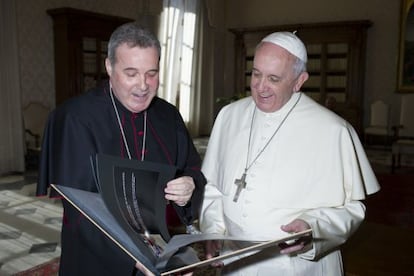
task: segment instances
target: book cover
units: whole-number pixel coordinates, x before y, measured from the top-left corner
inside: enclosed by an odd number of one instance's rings
[[[257,241],[253,242],[243,237],[233,237],[215,234],[185,234],[170,236],[165,218],[166,201],[164,197],[164,188],[167,182],[175,176],[175,167],[155,163],[124,159],[116,157],[103,155],[97,155],[93,165],[99,193],[95,193],[68,187],[52,184],[51,186],[133,259],[142,265],[151,273],[155,275],[166,275],[190,270],[232,257],[263,249],[286,241],[298,239],[302,236],[311,234],[311,230],[306,231],[269,241]],[[205,240],[223,240],[244,241],[248,244],[245,248],[206,260],[200,260],[191,245]]]

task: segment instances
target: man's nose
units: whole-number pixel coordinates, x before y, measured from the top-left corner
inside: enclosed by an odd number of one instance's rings
[[[255,82],[254,83],[254,88],[259,91],[265,90],[264,89],[266,86],[266,79],[264,78],[257,78]]]
[[[142,91],[146,91],[147,90],[149,86],[147,82],[147,79],[145,75],[139,75],[138,78],[138,86],[137,84],[138,88]]]

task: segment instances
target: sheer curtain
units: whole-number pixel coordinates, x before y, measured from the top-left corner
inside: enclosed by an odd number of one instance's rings
[[[18,59],[16,9],[14,0],[1,0],[0,3],[0,93],[0,127],[1,131],[0,140],[0,175],[10,172],[24,172],[24,138],[21,102],[19,72]]]
[[[202,42],[204,23],[203,3],[199,0],[164,0],[159,35],[162,47],[161,64],[159,96],[164,99],[177,106],[192,136],[199,136],[200,109],[202,90],[202,86],[200,85],[202,72]]]

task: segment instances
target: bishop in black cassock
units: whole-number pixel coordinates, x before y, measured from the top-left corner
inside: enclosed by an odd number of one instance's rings
[[[39,181],[37,189],[37,195],[47,195],[49,184],[53,183],[94,192],[97,190],[89,158],[97,153],[106,154],[128,158],[125,146],[111,100],[109,82],[105,85],[67,101],[52,112],[49,117],[42,144],[41,165],[39,171]],[[146,122],[147,126],[145,148],[145,160],[177,166],[177,176],[192,176],[196,187],[190,201],[183,207],[175,206],[179,216],[184,221],[191,223],[198,214],[204,189],[205,179],[200,171],[201,161],[178,110],[173,105],[155,96],[146,111],[147,115]],[[132,275],[135,271],[135,262],[67,202],[63,200],[64,212],[61,237],[62,251],[60,266],[60,275]],[[137,113],[129,112],[115,97],[115,102],[130,151],[133,159],[141,160],[143,146],[144,126],[144,112]],[[51,196],[58,196],[52,189]]]

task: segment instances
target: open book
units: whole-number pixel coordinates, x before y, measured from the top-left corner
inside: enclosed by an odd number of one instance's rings
[[[149,272],[155,275],[167,275],[190,270],[232,257],[241,256],[246,253],[260,250],[286,241],[295,240],[303,236],[310,234],[311,230],[289,235],[283,238],[269,241],[251,242],[242,237],[232,237],[215,234],[183,234],[170,237],[165,219],[165,211],[166,203],[163,192],[165,185],[175,174],[175,169],[169,166],[146,162],[123,159],[111,156],[97,155],[95,166],[96,170],[96,178],[100,193],[95,193],[53,184],[51,186],[133,259],[144,267]],[[247,246],[239,250],[235,251],[206,260],[200,260],[191,245],[205,240],[229,240],[249,242]]]

